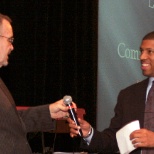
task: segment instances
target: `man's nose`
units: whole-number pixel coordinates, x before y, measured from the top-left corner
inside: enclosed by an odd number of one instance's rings
[[[14,47],[12,43],[11,45],[11,51],[15,50],[14,49]]]
[[[147,59],[148,56],[146,52],[144,51],[142,51],[140,55],[140,60]]]

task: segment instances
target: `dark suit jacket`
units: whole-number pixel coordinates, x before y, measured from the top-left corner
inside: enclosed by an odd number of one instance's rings
[[[0,80],[0,154],[30,154],[32,153],[26,137],[27,132],[38,131],[42,131],[53,130],[55,125],[55,121],[51,119],[49,109],[49,105],[45,105],[36,107],[31,107],[27,110],[16,111],[16,107],[14,101],[10,93],[5,85],[1,79]]]
[[[144,116],[144,112],[146,95],[146,91],[148,83],[148,79],[133,85],[121,91],[119,94],[117,102],[115,109],[115,114],[111,121],[109,128],[108,128],[101,132],[94,130],[94,135],[89,146],[83,141],[82,140],[81,147],[83,149],[85,149],[89,151],[90,152],[107,153],[111,153],[111,154],[116,152],[119,151],[118,148],[116,138],[116,132],[122,127],[128,123],[135,120],[139,120],[141,128],[142,127],[143,127]],[[133,150],[132,154],[140,154],[140,149],[138,149],[134,151]]]

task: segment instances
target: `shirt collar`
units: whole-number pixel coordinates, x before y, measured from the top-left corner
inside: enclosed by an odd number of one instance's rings
[[[154,77],[150,77],[149,80],[147,89],[146,94],[146,98],[147,100],[148,93],[152,85],[153,80],[154,82]]]
[[[154,77],[150,77],[149,80],[148,86],[152,85],[153,80],[154,82]]]

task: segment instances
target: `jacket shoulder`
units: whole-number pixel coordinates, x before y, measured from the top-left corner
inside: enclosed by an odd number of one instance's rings
[[[134,90],[142,88],[147,88],[148,83],[149,79],[149,78],[146,79],[141,81],[133,84],[129,86],[122,90],[123,91],[125,91],[130,90],[128,91],[133,90]]]

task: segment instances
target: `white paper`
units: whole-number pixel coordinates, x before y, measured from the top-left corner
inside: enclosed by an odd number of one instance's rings
[[[119,149],[121,154],[128,154],[136,148],[134,147],[131,140],[130,139],[130,134],[135,130],[141,129],[140,128],[139,121],[137,120],[135,121],[134,121],[128,124],[123,127],[118,131],[117,130],[116,136]]]

